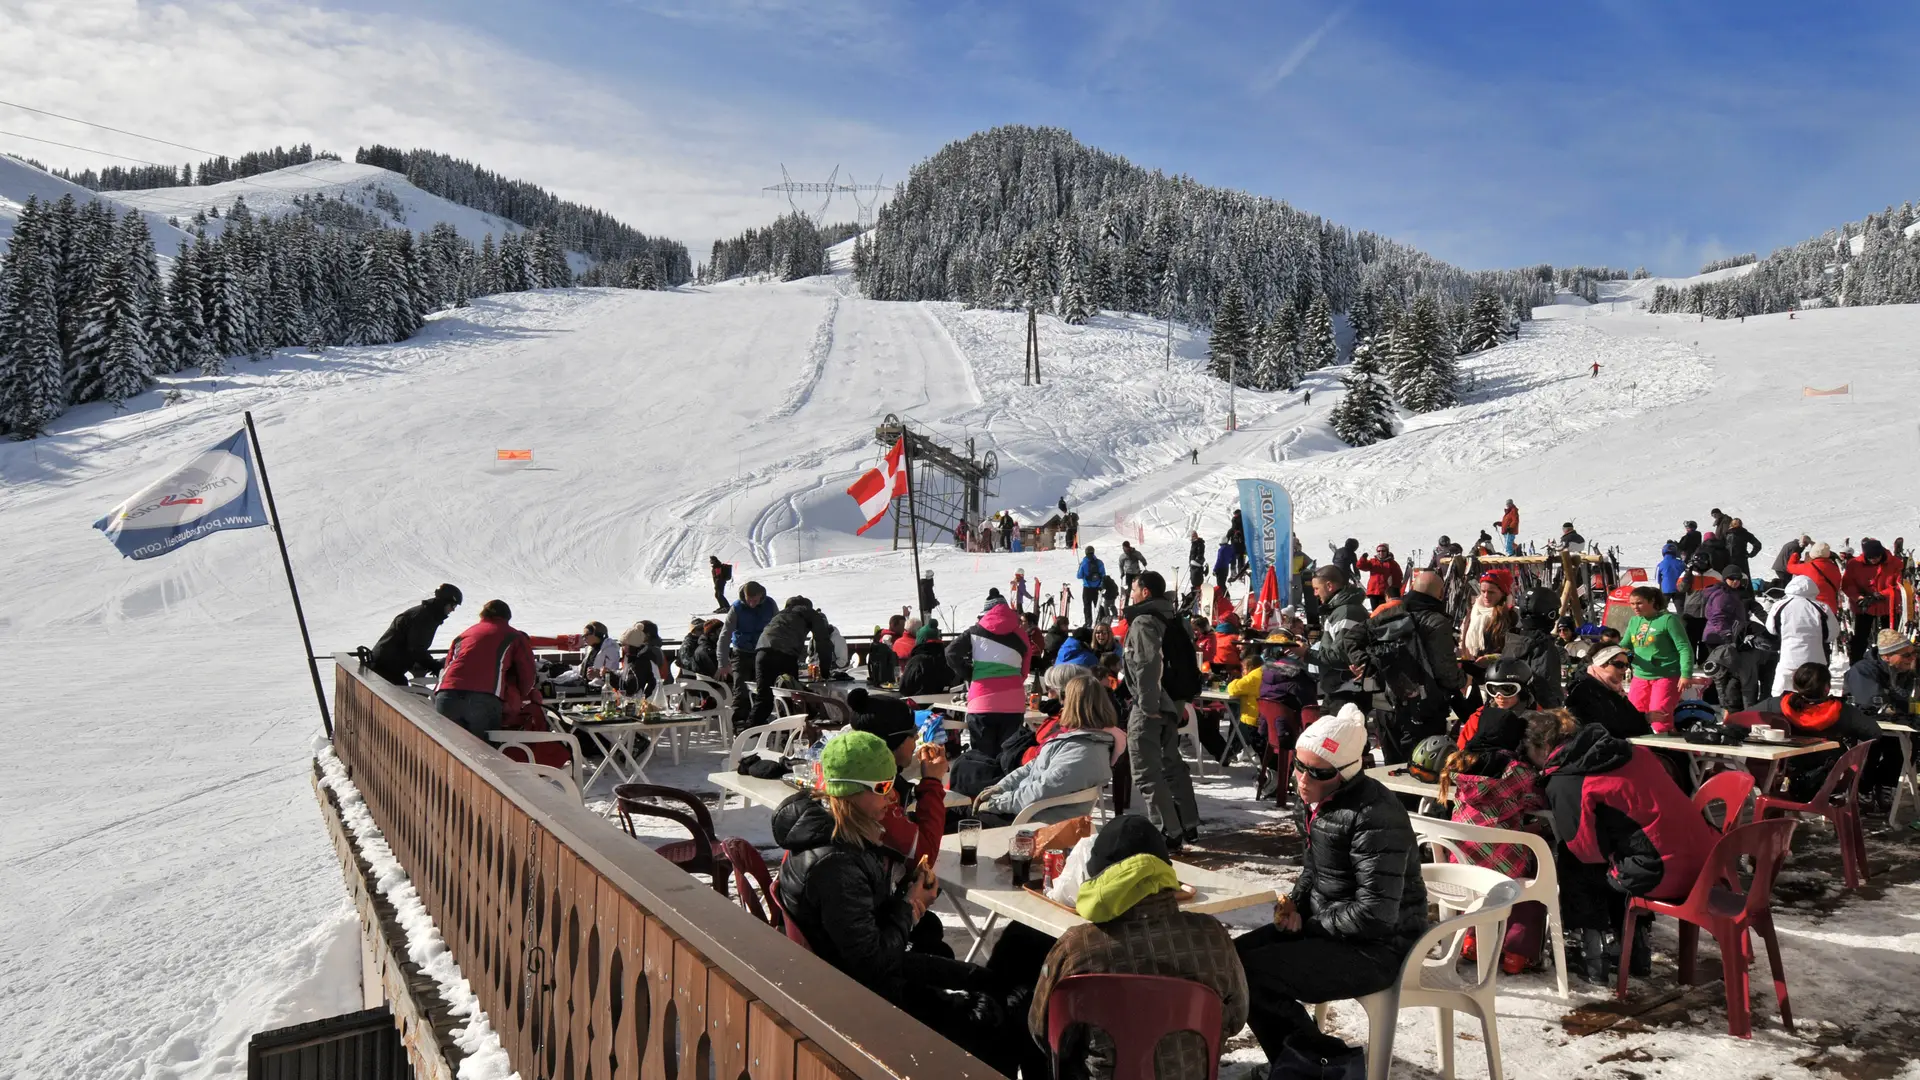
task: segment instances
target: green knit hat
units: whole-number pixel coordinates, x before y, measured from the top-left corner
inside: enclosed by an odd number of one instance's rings
[[[865,731],[849,730],[834,736],[825,746],[820,759],[826,794],[833,796],[852,796],[871,789],[852,781],[878,782],[894,779],[898,771],[894,754],[880,737]]]

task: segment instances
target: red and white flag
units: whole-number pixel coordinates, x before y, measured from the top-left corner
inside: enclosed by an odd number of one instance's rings
[[[857,531],[857,535],[862,535],[882,519],[893,499],[906,493],[908,479],[904,459],[904,436],[887,453],[880,467],[869,470],[847,489],[869,520]]]

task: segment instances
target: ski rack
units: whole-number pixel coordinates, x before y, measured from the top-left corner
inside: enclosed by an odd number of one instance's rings
[[[931,541],[936,533],[944,533],[949,541],[962,521],[976,528],[981,524],[983,500],[997,496],[993,483],[998,475],[997,455],[991,450],[977,457],[973,438],[968,438],[963,452],[938,442],[929,432],[891,413],[885,416],[875,433],[875,443],[886,447],[904,438],[914,471],[913,479],[914,504],[911,515],[921,530],[921,540]],[[911,532],[904,497],[896,497],[894,509],[894,549],[898,549]]]

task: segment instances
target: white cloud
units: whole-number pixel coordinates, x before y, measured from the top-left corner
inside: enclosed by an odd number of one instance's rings
[[[686,241],[698,262],[713,238],[770,220],[785,207],[759,188],[777,180],[781,158],[798,171],[826,173],[835,161],[904,174],[892,138],[868,126],[837,118],[727,109],[669,84],[632,91],[526,56],[507,45],[457,27],[409,17],[350,14],[295,4],[139,3],[134,0],[51,0],[0,8],[0,70],[7,71],[5,99],[230,154],[304,141],[345,154],[372,142],[440,150],[612,213],[637,228]],[[180,162],[193,154],[0,106],[0,128],[152,160]],[[105,165],[115,161],[1,138],[0,147],[66,166]]]
[[[1282,59],[1278,65],[1255,80],[1252,87],[1255,94],[1267,92],[1293,74],[1318,46],[1323,38],[1344,19],[1351,4],[1346,3],[1335,9],[1316,29],[1303,39]]]

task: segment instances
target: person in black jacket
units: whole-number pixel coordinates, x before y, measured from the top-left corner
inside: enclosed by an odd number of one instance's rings
[[[1618,646],[1607,646],[1596,650],[1586,671],[1574,679],[1566,694],[1566,707],[1581,724],[1599,725],[1615,737],[1625,739],[1651,734],[1651,726],[1646,717],[1628,700],[1624,687],[1631,669],[1631,659],[1626,650]]]
[[[899,691],[902,696],[912,697],[918,695],[949,693],[958,682],[945,656],[946,647],[937,621],[929,620],[916,632],[917,642],[901,669]]]
[[[787,676],[797,683],[804,670],[808,653],[808,637],[812,638],[812,650],[823,678],[831,667],[835,654],[832,642],[833,629],[827,618],[805,596],[790,596],[781,611],[770,619],[759,636],[754,662],[758,695],[771,706],[772,690],[780,677]],[[756,706],[756,724],[760,715]]]
[[[1322,607],[1322,634],[1307,652],[1307,659],[1317,667],[1320,681],[1319,690],[1327,708],[1336,708],[1343,702],[1352,701],[1365,710],[1369,704],[1369,694],[1360,688],[1352,667],[1362,663],[1369,616],[1363,592],[1351,583],[1351,575],[1337,566],[1328,565],[1318,568],[1313,574],[1311,587]]]
[[[372,649],[369,658],[369,667],[392,684],[405,684],[410,674],[421,675],[440,672],[443,662],[430,654],[433,639],[442,623],[462,602],[462,592],[454,585],[442,583],[433,596],[397,615]]]
[[[716,614],[723,614],[729,612],[731,606],[725,595],[726,586],[731,581],[733,574],[733,565],[721,561],[717,556],[710,556],[710,572],[713,582],[715,598],[717,603]]]
[[[1235,941],[1250,991],[1249,1025],[1270,1062],[1277,1061],[1289,1041],[1311,1057],[1346,1057],[1344,1043],[1319,1034],[1302,1004],[1352,998],[1384,989],[1395,981],[1413,943],[1427,928],[1427,894],[1420,870],[1420,857],[1408,815],[1396,796],[1363,772],[1366,726],[1358,709],[1348,704],[1337,715],[1316,720],[1297,739],[1293,779],[1302,800],[1315,809],[1300,873],[1290,896],[1276,905],[1273,925],[1254,930]]]
[[[1196,529],[1190,533],[1190,544],[1188,566],[1190,581],[1189,592],[1182,602],[1182,608],[1192,608],[1198,603],[1202,585],[1205,579],[1207,571],[1206,544]]]
[[[1750,560],[1763,551],[1763,545],[1752,533],[1745,529],[1742,520],[1736,517],[1731,519],[1729,528],[1724,538],[1728,551],[1728,567],[1736,567],[1740,570],[1742,578],[1750,578]]]
[[[1696,522],[1692,520],[1688,520],[1683,523],[1683,532],[1678,542],[1678,546],[1681,557],[1684,561],[1691,561],[1692,556],[1701,546],[1703,539]]]
[[[868,731],[848,730],[830,739],[819,762],[826,783],[825,802],[799,792],[777,807],[771,824],[775,841],[786,851],[775,889],[782,910],[818,957],[1006,1075],[1038,1053],[1024,1030],[1025,995],[984,968],[938,955],[908,949],[913,930],[940,893],[931,868],[904,864],[883,841],[883,824],[897,779],[897,759],[884,740]]]
[[[1408,591],[1397,604],[1383,608],[1372,616],[1364,634],[1372,640],[1383,640],[1391,635],[1391,624],[1400,619],[1412,619],[1418,644],[1410,659],[1431,678],[1422,680],[1427,696],[1416,700],[1397,699],[1392,687],[1383,687],[1384,695],[1393,705],[1392,712],[1376,711],[1375,720],[1384,763],[1406,763],[1416,745],[1429,736],[1445,733],[1448,716],[1459,694],[1467,687],[1468,677],[1458,659],[1453,623],[1441,599],[1445,586],[1437,572],[1423,570],[1415,572]]]
[[[1524,663],[1531,672],[1529,689],[1539,708],[1560,708],[1565,702],[1566,693],[1562,675],[1566,660],[1565,652],[1554,632],[1555,615],[1530,609],[1521,616],[1519,628],[1509,632],[1502,653],[1503,659],[1518,660]]]

